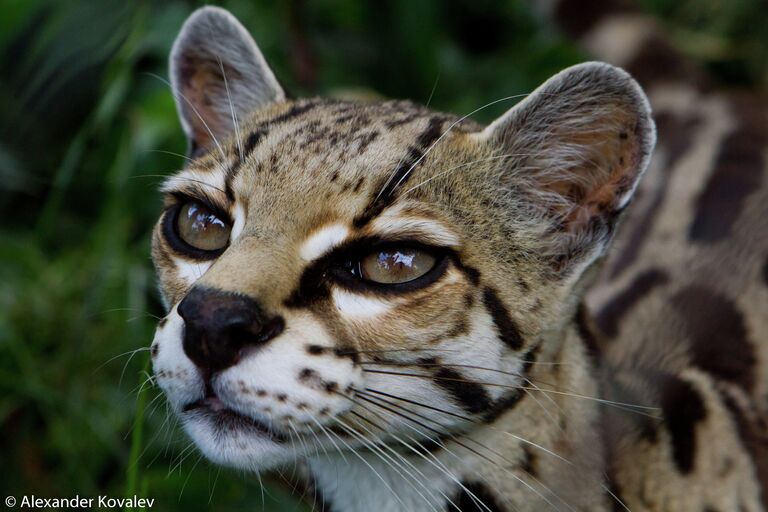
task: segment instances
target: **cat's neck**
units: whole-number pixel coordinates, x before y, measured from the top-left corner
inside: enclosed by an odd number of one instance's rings
[[[412,435],[403,434],[386,446],[381,444],[354,452],[322,453],[308,460],[307,465],[317,496],[332,512],[376,511],[517,510],[565,509],[584,505],[590,510],[601,510],[604,495],[603,456],[598,417],[596,386],[583,361],[589,357],[577,328],[569,325],[561,335],[561,345],[556,351],[543,351],[528,380],[522,384],[524,392],[518,403],[488,424],[479,425],[461,435],[442,437],[438,446],[418,447]],[[480,500],[488,507],[477,505]]]

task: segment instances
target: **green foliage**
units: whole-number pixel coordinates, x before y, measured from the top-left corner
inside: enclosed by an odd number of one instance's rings
[[[183,20],[201,1],[90,1],[0,0],[0,281],[0,494],[51,496],[137,495],[156,498],[158,510],[197,510],[216,503],[216,510],[238,510],[263,501],[267,510],[306,510],[280,476],[266,480],[264,492],[255,477],[213,467],[201,459],[167,416],[163,398],[148,380],[150,343],[156,317],[163,315],[149,258],[150,234],[162,200],[155,191],[162,178],[183,165],[185,146],[170,92],[163,80],[170,46]],[[454,2],[397,0],[361,3],[338,0],[275,2],[222,1],[252,31],[280,79],[293,94],[337,94],[360,91],[430,103],[436,109],[465,113],[497,98],[528,92],[551,74],[583,57],[540,25],[522,3],[479,0]],[[765,72],[766,34],[755,22],[766,19],[765,9],[756,2],[732,2],[723,16],[669,0],[645,0],[647,8],[670,17],[671,32],[685,41],[706,40],[716,50],[702,56],[726,77],[755,85]],[[511,105],[502,103],[477,114],[480,121],[489,121]]]

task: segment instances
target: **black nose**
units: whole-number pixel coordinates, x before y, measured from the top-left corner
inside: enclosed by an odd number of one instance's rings
[[[207,288],[194,287],[178,305],[178,312],[185,322],[185,332],[182,346],[186,354],[199,368],[212,372],[220,371],[237,363],[245,348],[260,345],[279,335],[284,329],[283,317],[266,318],[263,312],[256,301],[244,295]]]

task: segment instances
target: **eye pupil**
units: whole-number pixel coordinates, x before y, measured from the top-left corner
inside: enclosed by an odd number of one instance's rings
[[[182,240],[194,248],[205,251],[213,251],[222,249],[228,244],[231,227],[206,206],[198,202],[190,201],[182,206],[179,214],[177,224],[178,234]]]

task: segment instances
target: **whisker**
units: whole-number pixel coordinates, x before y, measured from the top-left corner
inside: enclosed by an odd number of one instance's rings
[[[489,161],[522,156],[529,156],[532,154],[522,153],[507,153],[509,154],[497,155],[463,163],[452,167],[426,179],[402,193],[401,196],[405,196],[410,192],[432,181],[450,173],[460,168]]]
[[[454,481],[473,498],[475,495],[463,485],[459,479],[452,473],[432,454],[417,440],[410,436],[408,436],[410,440],[418,445],[424,452],[423,454],[417,450],[411,445],[405,442],[397,436],[390,432],[389,434],[401,444],[428,462],[441,471]],[[357,405],[367,411],[385,420],[381,415],[369,407],[350,398]],[[441,495],[452,505],[458,510],[458,508],[450,498],[441,492]],[[422,432],[406,423],[406,425],[423,437],[428,437]],[[353,411],[352,414],[370,423],[369,419]],[[424,454],[428,454],[438,462],[438,465],[428,459]],[[492,512],[482,501],[478,501],[480,505],[487,509],[488,512]],[[443,443],[438,442],[447,452],[452,453]]]
[[[244,153],[239,130],[239,127],[231,96],[227,78],[221,58],[216,56],[221,71],[230,109],[232,119],[235,132],[235,137],[241,162],[244,158]]]
[[[293,422],[289,420],[288,424],[295,434],[304,450],[308,454],[312,453],[316,453],[314,449],[310,451],[305,442],[305,438],[298,431],[295,426]],[[291,479],[295,479],[295,473],[298,466],[298,454],[294,452],[294,466],[292,472]],[[308,489],[305,485],[304,491],[303,489],[301,496],[299,496],[299,501],[302,501],[305,497]],[[316,500],[316,493],[315,498]]]
[[[202,454],[200,454],[197,460],[190,470],[190,471],[181,488],[179,495],[179,501],[180,501],[187,484],[197,466],[203,459],[204,458]]]
[[[556,428],[562,432],[563,428],[547,407],[529,390],[525,389],[526,396],[529,396],[537,405],[549,419]],[[556,402],[548,394],[543,394],[544,398],[548,401],[554,405],[558,412],[562,414],[562,410]],[[531,386],[535,387],[531,380],[525,377],[525,381],[529,383]]]
[[[114,308],[105,310],[93,315],[89,315],[89,318],[93,318],[103,314],[117,312],[136,312],[154,319],[159,321],[162,318],[146,311],[135,308]]]
[[[331,457],[326,446],[320,439],[317,432],[312,429],[309,429],[309,433],[314,437],[314,444],[322,450],[326,457]],[[313,491],[312,511],[316,510],[318,496],[317,487],[312,485]],[[320,428],[321,432],[325,433],[324,427],[317,420],[312,413],[307,411],[307,414],[312,421]],[[337,446],[331,437],[326,434],[326,435],[341,456],[345,463],[348,463],[347,459]],[[325,502],[321,502],[322,508],[321,510],[324,512]]]
[[[263,481],[259,472],[256,472],[256,476],[259,483],[261,497],[262,505],[262,511],[265,507],[265,494],[264,485]]]
[[[150,347],[140,347],[140,348],[122,353],[115,356],[109,359],[94,369],[92,373],[94,374],[102,368],[111,362],[123,356],[130,355],[128,362],[130,362],[130,358],[138,352],[144,351],[148,351]]]
[[[168,477],[175,472],[176,468],[180,468],[183,462],[190,454],[194,452],[195,444],[194,442],[190,442],[177,456],[176,458],[179,462],[170,462],[174,465],[169,468],[167,475]]]
[[[634,412],[640,414],[644,414],[640,411],[634,411],[634,408],[650,410],[660,410],[656,407],[612,401],[569,392],[522,386],[514,386],[497,383],[445,377],[441,377],[380,370],[363,369],[364,372],[426,379],[470,383],[511,389],[530,390],[590,400],[608,405],[620,407],[625,407]]]
[[[391,189],[394,190],[408,177],[413,170],[436,146],[454,127],[472,115],[486,108],[501,102],[526,96],[529,94],[525,93],[501,98],[493,101],[476,109],[455,121],[449,126],[411,166]],[[379,198],[386,188],[385,186],[378,194],[376,199],[380,199]]]
[[[392,448],[386,443],[380,440],[379,439],[379,444],[391,452],[395,456],[402,461],[401,467],[406,471],[403,465],[407,465],[411,468],[423,478],[427,480],[427,476],[405,457]],[[418,482],[424,490],[434,498],[436,497],[427,487],[423,481]],[[370,434],[374,435],[372,431],[363,425],[358,420],[353,420]],[[443,498],[455,506],[451,500],[446,494],[439,490],[438,491]],[[365,421],[370,422],[369,419],[353,411],[352,414]],[[391,435],[402,444],[408,448],[412,448],[411,446],[401,440],[397,436]],[[422,496],[426,502],[426,497]],[[414,479],[418,481],[418,479],[414,477]],[[411,473],[408,474],[413,477]]]
[[[374,451],[377,456],[397,473],[427,504],[430,508],[436,512],[438,511],[426,496],[420,492],[411,479],[416,480],[434,499],[435,497],[432,493],[427,490],[426,486],[423,482],[419,482],[415,476],[390,456],[386,454],[383,449],[374,442],[366,438],[359,432],[357,436],[363,445]],[[346,430],[349,430],[348,426],[341,420],[336,417],[336,421]],[[406,478],[403,473],[404,472],[412,479]],[[381,445],[386,447],[386,443]]]
[[[211,505],[216,486],[221,470],[221,466],[218,466],[215,479],[214,480],[212,488],[210,488],[210,472],[209,475],[209,496],[208,505]]]
[[[342,437],[337,435],[337,439],[349,449],[351,453],[357,456],[379,479],[400,504],[401,504],[405,510],[407,508],[398,495],[375,468],[361,455],[348,444]],[[349,428],[345,425],[341,426],[346,430]],[[339,418],[334,418],[336,422],[340,422]]]
[[[378,200],[383,192],[390,184],[396,175],[397,170],[400,169],[407,155],[403,154],[394,167],[395,171],[392,172],[386,181],[377,195],[376,200]]]
[[[180,157],[190,162],[194,162],[194,159],[186,155],[166,150],[152,149],[148,149],[150,150],[144,150],[145,152],[162,153],[167,154],[173,156]]]
[[[134,350],[130,355],[126,361],[122,369],[118,384],[119,388],[122,384],[122,381],[128,366],[136,353],[145,351],[149,351],[149,347],[141,347],[141,348]],[[140,394],[143,386],[139,391]],[[153,382],[154,384],[154,379]]]
[[[425,107],[429,107],[430,104],[435,92],[440,79],[440,73],[438,73],[434,82],[429,96],[425,105]]]
[[[512,372],[504,370],[473,365],[453,363],[435,362],[417,362],[379,361],[361,361],[359,365],[380,366],[411,367],[423,367],[427,368],[434,367],[446,367],[472,369],[486,371],[504,375],[526,379],[525,375],[517,372]],[[518,360],[523,363],[535,363],[535,361]]]
[[[454,434],[447,433],[455,443],[503,470],[514,478],[520,483],[533,492],[554,509],[559,510],[554,504],[529,484],[502,465],[459,440]],[[418,421],[403,415],[386,406],[364,397],[360,395],[360,399],[379,407],[399,415],[439,435],[445,435],[447,432],[441,432]],[[471,441],[486,450],[498,457],[503,461],[511,465],[515,465],[515,463],[494,450],[471,438],[464,438],[468,441]],[[556,497],[562,501],[555,493],[539,482],[537,482]],[[409,410],[408,412],[417,416],[421,416],[419,414]],[[434,420],[424,417],[429,421],[441,425]],[[537,481],[532,475],[528,475],[532,480]]]
[[[553,394],[564,393],[553,390],[545,390],[536,385],[532,380],[525,375],[519,373],[490,368],[482,367],[474,365],[468,365],[448,363],[425,363],[413,362],[409,363],[389,362],[368,362],[362,361],[360,365],[387,366],[402,366],[406,367],[410,366],[427,367],[452,367],[482,370],[506,375],[519,377],[525,380],[532,388],[521,387],[519,388],[525,391],[541,408],[544,412],[552,421],[556,423],[548,409],[541,404],[537,398],[531,394],[531,391],[538,391],[544,394],[544,397],[557,409],[562,413],[562,408],[546,393],[550,392]],[[621,410],[627,410],[639,414],[643,414],[642,412],[631,409],[626,409],[625,404],[614,403],[613,406]],[[538,380],[539,383],[555,387],[555,385],[549,382]],[[536,360],[521,360],[522,362],[536,364]],[[633,405],[626,405],[630,407],[642,408],[647,406]],[[552,362],[548,364],[573,364],[571,363],[558,363]],[[653,407],[646,407],[649,409],[658,409]]]
[[[424,348],[426,349],[419,348],[397,349],[379,349],[357,350],[345,349],[340,351],[340,355],[364,354],[373,353],[386,353],[409,352],[413,353],[420,352],[461,352],[460,350],[454,349],[447,349],[431,348]]]
[[[488,512],[492,512],[485,503],[481,500],[469,489],[433,454],[422,444],[418,440],[407,434],[405,434],[410,440],[421,448],[423,452],[420,452],[407,443],[404,443],[410,450],[415,452],[419,456],[440,470],[460,486],[479,507],[485,508]],[[462,462],[463,460],[451,450],[441,441],[435,440],[409,423],[404,423],[404,425],[414,431],[418,435],[424,438],[430,439],[441,447],[442,450],[449,454],[458,461]],[[354,403],[365,410],[381,418],[380,414],[369,407],[353,400]],[[391,435],[402,444],[404,442],[390,432]],[[391,412],[384,410],[384,413],[397,417]],[[425,453],[435,461],[433,462],[426,458]],[[458,509],[452,501],[448,500],[457,509]],[[484,480],[488,483],[484,477],[480,477]]]
[[[571,462],[560,455],[546,448],[526,439],[509,432],[503,431],[492,426],[483,423],[473,418],[425,404],[370,388],[365,388],[367,391],[356,390],[357,393],[361,393],[368,395],[371,393],[401,401],[461,419],[477,425],[483,425],[493,430],[498,431],[515,439],[525,444],[529,445],[538,449],[569,464],[573,464]]]
[[[174,98],[178,100],[178,96],[182,98],[192,110],[199,119],[211,137],[214,143],[218,149],[222,157],[221,165],[225,165],[227,160],[225,152],[208,125],[204,119],[192,103],[183,93],[174,90],[172,85],[169,81],[154,73],[146,72],[145,73],[161,81],[169,87]]]
[[[334,440],[330,435],[327,429],[310,413],[310,418],[326,436],[345,462],[345,463],[349,463],[344,454],[344,451],[338,446]]]
[[[145,375],[145,380],[131,390],[128,394],[135,394],[133,393],[140,394],[143,390],[144,386],[149,382],[153,387],[156,383],[156,380],[154,376],[149,374],[145,370],[139,373]]]
[[[132,176],[128,179],[141,178],[171,178],[174,180],[180,180],[187,181],[198,184],[207,186],[223,194],[227,194],[224,190],[212,184],[203,181],[188,177],[180,176],[172,176],[156,174],[147,174],[141,175]]]

